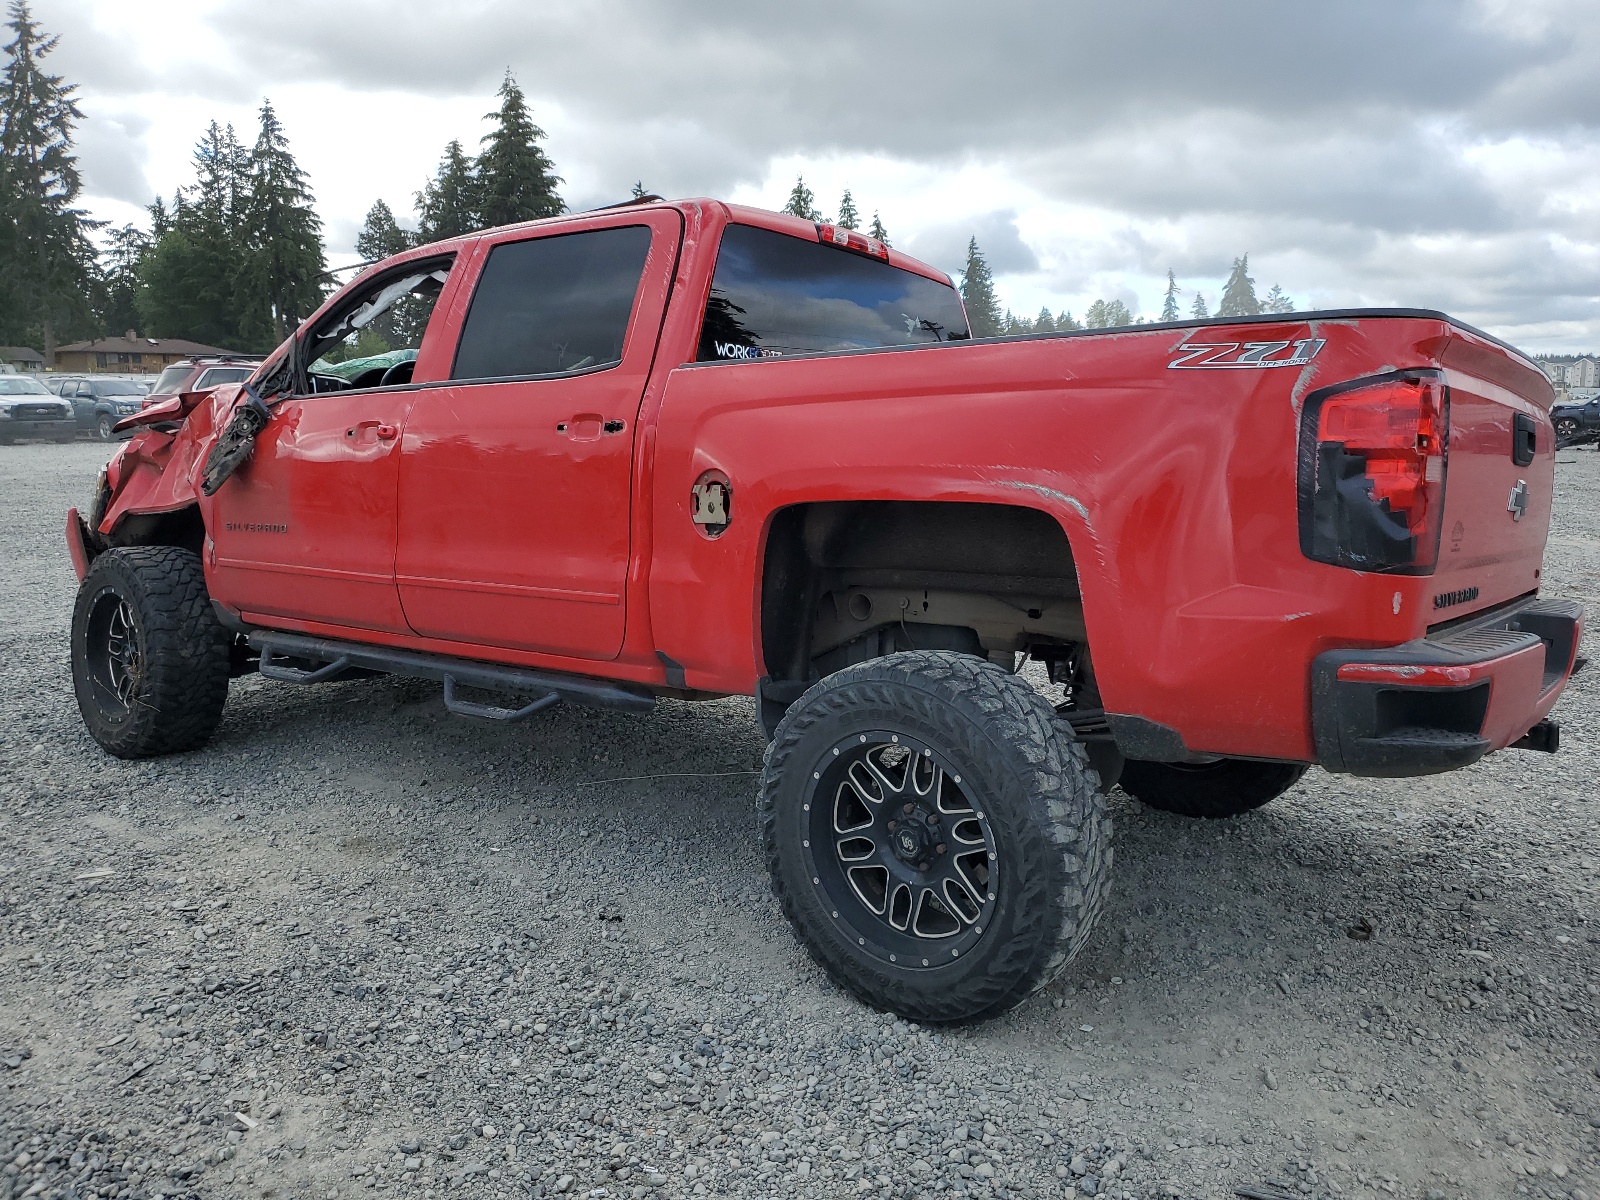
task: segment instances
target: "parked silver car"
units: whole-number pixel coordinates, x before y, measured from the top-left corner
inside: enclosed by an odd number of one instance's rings
[[[19,375],[0,375],[0,445],[10,445],[20,438],[29,437],[49,438],[61,442],[69,442],[75,439],[77,427],[72,404],[58,397],[32,376]]]

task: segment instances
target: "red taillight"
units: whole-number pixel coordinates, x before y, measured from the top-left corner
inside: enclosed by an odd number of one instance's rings
[[[840,226],[829,224],[817,224],[817,229],[819,242],[870,256],[885,262],[889,260],[888,248],[878,240]]]
[[[1448,430],[1447,392],[1437,371],[1411,371],[1327,389],[1308,398],[1304,414],[1299,473],[1301,543],[1304,553],[1315,560],[1359,570],[1414,574],[1430,573],[1436,563],[1442,512]]]

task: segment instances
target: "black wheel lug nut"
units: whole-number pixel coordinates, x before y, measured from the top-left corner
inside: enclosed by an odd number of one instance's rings
[[[903,805],[903,812],[908,815],[914,812],[915,806],[911,803],[907,803]]]
[[[894,831],[897,826],[897,822],[893,820],[887,821],[887,829],[890,831]]]
[[[940,821],[940,816],[938,812],[933,812],[928,815],[929,822],[936,824]]]
[[[944,855],[947,848],[945,844],[941,843],[935,846],[935,852],[939,855]]]

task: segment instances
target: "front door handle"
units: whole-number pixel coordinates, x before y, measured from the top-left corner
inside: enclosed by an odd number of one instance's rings
[[[397,426],[392,424],[372,421],[365,421],[346,430],[346,439],[353,444],[359,444],[368,440],[391,441],[397,437],[399,431]]]
[[[557,432],[565,434],[571,440],[584,442],[597,440],[601,435],[603,427],[603,419],[601,415],[592,413],[582,413],[574,416],[567,421],[556,425]]]

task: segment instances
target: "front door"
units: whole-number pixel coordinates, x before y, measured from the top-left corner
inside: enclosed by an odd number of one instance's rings
[[[681,218],[672,210],[607,214],[544,236],[508,235],[489,245],[455,353],[450,384],[418,391],[405,428],[400,468],[400,505],[396,573],[404,613],[415,632],[432,638],[595,659],[615,658],[623,643],[635,421],[650,371],[681,234]]]
[[[314,359],[301,380],[302,393],[277,402],[252,454],[217,491],[206,519],[212,545],[207,564],[210,593],[228,607],[247,614],[398,633],[408,632],[394,580],[400,435],[415,395],[411,377],[425,378],[438,323],[428,320],[450,268],[442,259],[391,271],[359,287],[301,340],[306,357]]]

